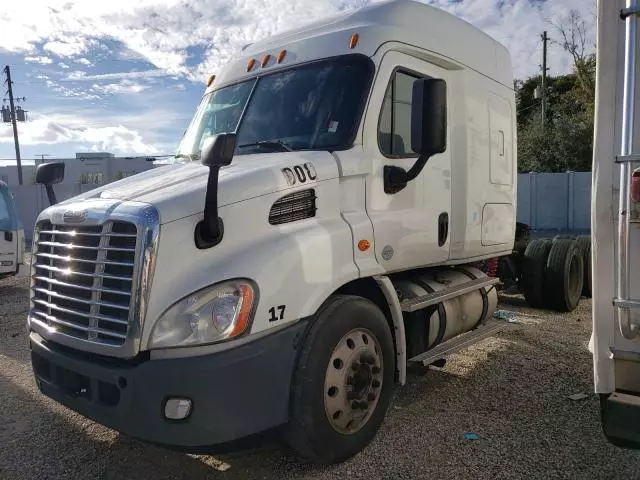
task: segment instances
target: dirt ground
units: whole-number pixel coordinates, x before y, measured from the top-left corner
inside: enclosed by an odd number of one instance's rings
[[[598,401],[592,390],[592,362],[587,348],[590,332],[590,301],[584,299],[575,313],[564,315],[527,308],[520,297],[502,297],[500,308],[517,312],[517,323],[473,347],[451,357],[443,369],[432,368],[425,376],[411,376],[407,385],[397,389],[387,417],[374,442],[352,460],[337,466],[317,467],[300,464],[280,443],[270,443],[257,448],[216,458],[175,453],[123,437],[54,403],[38,393],[30,370],[25,326],[28,304],[28,279],[23,276],[0,281],[0,478],[13,480],[32,479],[243,479],[398,479],[548,479],[552,478],[589,479],[640,479],[640,452],[617,449],[606,442],[600,431]],[[580,392],[589,395],[586,399],[575,401],[567,397]],[[220,472],[221,464],[230,469]]]

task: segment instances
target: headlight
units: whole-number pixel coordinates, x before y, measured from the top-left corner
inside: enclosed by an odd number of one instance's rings
[[[158,348],[192,346],[217,342],[237,337],[248,330],[254,305],[255,292],[252,284],[244,280],[235,280],[221,283],[196,292],[181,300],[168,309],[155,324],[152,331],[149,343],[149,348]]]

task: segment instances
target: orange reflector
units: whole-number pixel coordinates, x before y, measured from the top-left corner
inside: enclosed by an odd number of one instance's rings
[[[239,335],[245,332],[245,331],[249,325],[254,298],[254,293],[252,288],[246,284],[240,284],[240,289],[242,297],[242,303],[240,311],[238,315],[237,322],[229,336],[231,338]]]
[[[359,34],[357,33],[353,33],[350,39],[350,43],[349,45],[350,49],[351,49],[355,48],[358,42],[359,38]]]
[[[369,249],[370,247],[370,243],[368,240],[364,239],[358,242],[358,249],[363,252]]]
[[[247,71],[250,72],[253,68],[255,66],[256,60],[252,58],[252,59],[249,60],[247,67]]]
[[[263,68],[267,65],[271,58],[271,55],[268,54],[263,57],[263,59],[261,65]]]
[[[277,63],[280,64],[284,59],[286,55],[286,50],[283,50],[278,54],[277,59]]]
[[[207,82],[207,87],[208,87],[213,83],[215,79],[215,75],[210,75]]]

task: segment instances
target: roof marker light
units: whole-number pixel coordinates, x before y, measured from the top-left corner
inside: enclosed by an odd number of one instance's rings
[[[256,61],[256,60],[252,58],[248,61],[247,70],[249,73],[252,70],[255,65]]]
[[[211,85],[214,81],[216,77],[215,75],[210,75],[208,78],[207,83],[207,87],[211,86]]]
[[[262,68],[266,67],[271,58],[271,55],[269,54],[267,54],[263,57],[261,65]]]
[[[284,59],[287,53],[287,51],[285,50],[281,50],[283,51],[280,51],[277,57],[277,63],[280,64]]]
[[[349,47],[351,49],[355,48],[358,42],[359,38],[359,34],[357,33],[353,33],[350,39]]]

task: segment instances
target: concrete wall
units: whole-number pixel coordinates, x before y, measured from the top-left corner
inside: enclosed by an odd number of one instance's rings
[[[95,154],[91,156],[84,155],[77,158],[64,158],[46,159],[46,163],[57,162],[65,162],[65,176],[62,184],[94,184],[108,183],[122,178],[154,168],[154,163],[144,158],[115,157],[110,154]],[[17,165],[0,165],[0,179],[11,186],[19,186]],[[44,162],[38,158],[34,164],[22,165],[23,185],[34,185],[36,166]]]
[[[581,231],[590,231],[591,181],[591,172],[567,172],[565,173],[531,173],[518,175],[518,197],[517,220],[527,224],[534,230]]]

